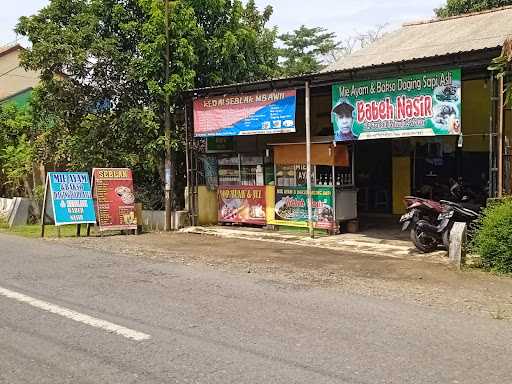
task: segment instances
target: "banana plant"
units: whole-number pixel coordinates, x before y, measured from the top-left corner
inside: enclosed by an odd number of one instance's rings
[[[490,66],[489,65],[488,70],[496,74],[495,76],[498,80],[502,78],[504,79],[505,87],[504,86],[505,98],[505,104],[511,106],[512,106],[512,81],[509,80],[512,73],[512,38],[508,38],[504,43],[501,55],[493,59]]]

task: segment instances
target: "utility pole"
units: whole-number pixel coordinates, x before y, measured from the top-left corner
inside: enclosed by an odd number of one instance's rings
[[[165,148],[165,231],[170,231],[172,228],[172,214],[173,202],[172,185],[174,181],[172,178],[172,170],[171,131],[170,108],[170,96],[165,93],[165,112],[164,116]],[[170,52],[169,19],[169,0],[165,0],[165,34],[166,38],[165,49],[165,83],[169,83],[170,71]]]
[[[311,238],[314,238],[313,213],[312,188],[311,165],[311,143],[310,120],[310,83],[308,79],[305,83],[305,115],[306,137],[306,167],[307,189],[308,227],[309,233]]]

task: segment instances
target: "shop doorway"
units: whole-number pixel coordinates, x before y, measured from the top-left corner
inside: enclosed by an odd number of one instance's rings
[[[422,197],[438,201],[442,199],[449,199],[450,191],[450,180],[455,180],[459,178],[460,158],[457,152],[456,140],[452,137],[440,138],[434,138],[416,139],[413,145],[413,194]]]
[[[463,187],[464,194],[476,205],[484,205],[488,194],[488,181],[489,155],[485,152],[478,152],[466,151],[458,145],[458,137],[446,136],[431,138],[418,138],[414,140],[412,157],[413,161],[413,168],[412,193],[417,196],[435,200],[452,200],[457,197],[450,192],[453,183],[457,183]]]
[[[392,149],[391,140],[368,140],[355,143],[355,174],[356,186],[358,189],[358,212],[363,215],[388,215],[392,213]]]

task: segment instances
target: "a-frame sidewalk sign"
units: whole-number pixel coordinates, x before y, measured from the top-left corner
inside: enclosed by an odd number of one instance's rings
[[[91,182],[96,212],[97,224],[100,235],[106,231],[125,231],[138,233],[138,226],[136,214],[135,199],[132,171],[128,168],[94,168],[92,172],[92,178]],[[87,234],[89,235],[92,224],[87,226]]]
[[[92,224],[96,223],[96,218],[91,186],[89,176],[87,172],[48,172],[46,180],[41,217],[41,237],[44,237],[45,231],[45,225],[56,225],[59,237],[60,235],[60,226],[65,225],[77,225],[77,236],[80,236],[80,232],[81,224]]]

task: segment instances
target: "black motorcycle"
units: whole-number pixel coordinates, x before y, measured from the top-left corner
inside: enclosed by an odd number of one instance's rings
[[[455,222],[466,222],[469,228],[478,218],[479,214],[475,211],[463,206],[463,204],[442,200],[443,212],[438,215],[437,222],[433,224],[426,220],[420,220],[416,223],[415,230],[415,236],[411,239],[419,251],[426,253],[432,252],[442,245],[447,249],[449,245],[450,232]]]

